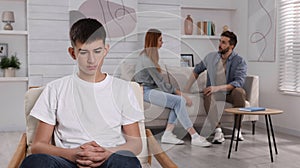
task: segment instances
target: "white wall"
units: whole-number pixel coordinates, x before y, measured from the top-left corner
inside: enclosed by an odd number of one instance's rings
[[[277,131],[288,133],[295,135],[300,136],[300,124],[299,120],[300,116],[298,109],[300,109],[300,96],[295,96],[285,95],[279,92],[278,88],[278,84],[279,78],[278,79],[279,59],[276,55],[276,62],[248,62],[248,73],[258,75],[260,79],[260,106],[271,108],[275,108],[283,110],[284,112],[282,115],[272,116],[273,125]],[[243,0],[236,3],[238,9],[245,11],[241,15],[241,20],[236,24],[247,25],[248,1]],[[242,47],[240,41],[239,44],[239,52],[245,54],[247,57],[247,42],[243,40]],[[239,33],[239,39],[243,38],[247,39],[247,27],[243,26]],[[264,126],[264,118],[261,117],[260,120],[261,124],[258,125]]]
[[[1,80],[0,85],[0,94],[1,92],[0,101],[1,114],[0,121],[0,131],[8,131],[25,130],[25,122],[24,101],[24,94],[27,89],[27,82],[26,80],[12,81],[14,80],[9,81]]]
[[[47,0],[43,1],[37,0],[29,0],[28,3],[28,49],[29,47],[28,58],[29,86],[39,86],[44,84],[58,77],[63,76],[72,72],[73,64],[72,58],[68,56],[67,49],[69,46],[68,36],[69,22],[69,15],[68,11],[69,7],[69,1],[51,0]]]
[[[29,86],[37,86],[44,85],[50,81],[73,72],[75,62],[71,58],[67,53],[67,49],[70,45],[68,34],[69,28],[69,1],[53,0],[46,0],[42,1],[38,0],[30,0],[28,7],[28,20],[29,42]],[[180,45],[179,39],[180,37],[180,13],[180,4],[179,0],[162,0],[158,2],[154,1],[138,0],[137,3],[137,40],[119,41],[108,41],[111,47],[110,51],[103,64],[103,71],[118,76],[118,68],[121,62],[127,59],[126,61],[133,61],[132,57],[132,53],[138,53],[143,48],[145,32],[150,28],[159,28],[163,33],[164,47],[160,50],[161,56],[161,63],[166,64],[179,65]]]

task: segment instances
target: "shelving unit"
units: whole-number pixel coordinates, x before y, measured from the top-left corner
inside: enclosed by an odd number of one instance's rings
[[[13,25],[13,30],[3,30],[4,23],[0,21],[0,43],[8,43],[8,56],[16,54],[19,59],[21,63],[20,69],[16,71],[16,77],[3,77],[2,69],[0,72],[0,107],[2,114],[0,118],[0,131],[10,131],[25,130],[24,100],[24,95],[28,88],[28,42],[27,19],[27,0],[0,0],[0,17],[3,11],[13,11],[14,13],[15,22],[11,24]]]
[[[214,36],[200,35],[182,35],[181,38],[184,39],[198,39],[209,40],[207,39],[215,40],[219,40],[220,38],[220,36]]]
[[[3,30],[3,26],[6,24],[2,22],[0,22],[0,43],[7,43],[8,45],[8,56],[10,56],[16,54],[16,55],[19,59],[21,63],[21,65],[20,69],[16,71],[16,76],[19,77],[28,77],[28,41],[27,20],[27,0],[0,0],[0,15],[1,17],[3,11],[13,11],[14,13],[15,22],[13,24],[12,22],[13,30]],[[0,73],[0,77],[3,77],[2,73]]]
[[[181,28],[181,53],[189,54],[193,54],[194,58],[194,62],[197,63],[201,61],[209,52],[217,51],[221,32],[223,31],[223,26],[228,25],[230,30],[234,30],[233,18],[236,13],[235,0],[222,0],[221,2],[217,0],[203,0],[199,1],[185,0],[181,0],[181,15],[182,19]],[[215,36],[201,35],[197,35],[197,21],[212,21],[215,25]],[[184,20],[189,14],[193,20],[193,35],[184,35]]]

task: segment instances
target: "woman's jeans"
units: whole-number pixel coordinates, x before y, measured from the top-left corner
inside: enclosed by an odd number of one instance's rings
[[[191,121],[187,112],[186,104],[186,100],[181,96],[168,93],[159,90],[148,88],[150,87],[143,86],[144,92],[144,101],[145,101],[158,106],[168,108],[171,110],[169,115],[168,122],[170,124],[176,124],[178,118],[179,121],[185,129],[191,128],[193,125],[192,121]]]
[[[32,154],[25,158],[20,167],[21,168],[77,168],[76,164],[68,160],[61,157],[54,156],[46,154]],[[141,168],[140,162],[137,158],[132,152],[123,150],[112,154],[99,168]]]

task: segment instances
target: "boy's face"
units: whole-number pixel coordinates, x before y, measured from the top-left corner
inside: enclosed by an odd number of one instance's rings
[[[69,52],[72,58],[76,60],[77,60],[79,71],[78,76],[84,79],[94,77],[94,78],[98,77],[96,75],[101,73],[101,69],[103,62],[104,57],[106,56],[109,49],[109,45],[104,45],[103,40],[98,40],[91,42],[82,44],[78,42],[76,42],[76,46],[74,48],[70,47]]]

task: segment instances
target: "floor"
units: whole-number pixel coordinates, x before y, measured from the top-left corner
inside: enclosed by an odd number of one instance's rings
[[[10,160],[10,159],[14,152],[17,146],[23,132],[0,132],[0,137],[1,141],[0,146],[0,167],[2,168],[6,168]]]
[[[163,148],[172,159],[178,166],[180,168],[284,168],[299,168],[300,162],[299,155],[300,157],[300,144],[299,137],[296,137],[280,133],[275,133],[278,152],[276,156],[273,148],[274,163],[271,163],[266,130],[262,128],[256,128],[256,134],[252,135],[250,127],[246,128],[244,126],[243,134],[245,141],[239,143],[238,151],[234,151],[234,148],[232,149],[231,158],[227,159],[230,143],[231,131],[225,128],[226,140],[224,144],[213,144],[213,146],[209,148],[205,148],[190,146],[190,137],[184,137],[185,145],[174,145],[162,144]],[[154,158],[153,167],[160,167]],[[235,148],[235,142],[233,144]]]
[[[163,148],[172,159],[178,166],[180,168],[283,168],[281,167],[290,168],[298,168],[300,164],[300,144],[299,137],[295,137],[280,133],[275,133],[276,136],[277,146],[279,154],[274,156],[274,162],[271,164],[266,133],[266,129],[258,128],[256,130],[256,134],[252,136],[250,128],[243,128],[243,135],[246,141],[239,143],[239,147],[237,152],[233,150],[230,159],[227,159],[229,144],[230,146],[230,133],[225,131],[226,137],[225,143],[221,145],[213,145],[212,147],[208,148],[195,147],[190,145],[190,138],[187,136],[184,137],[185,143],[184,145],[175,145],[162,144]],[[0,167],[3,168],[7,167],[9,160],[12,155],[21,136],[21,132],[0,132],[0,137],[1,141],[0,146]],[[154,158],[152,165],[152,167],[160,167]],[[157,138],[159,139],[159,134]]]

